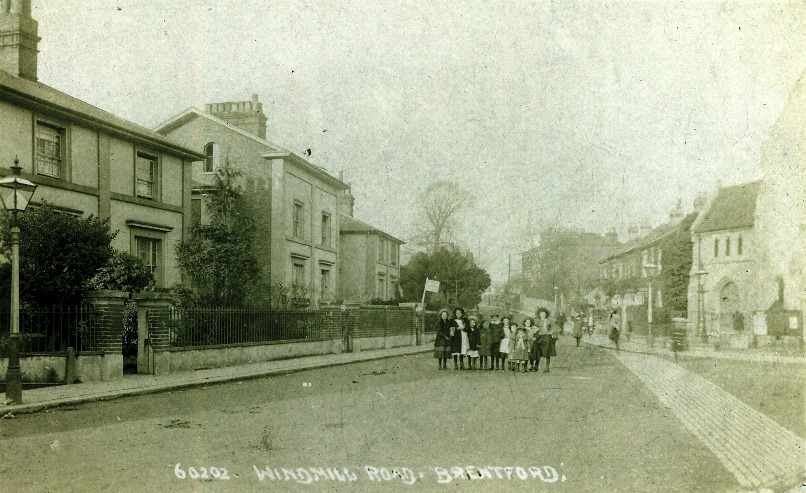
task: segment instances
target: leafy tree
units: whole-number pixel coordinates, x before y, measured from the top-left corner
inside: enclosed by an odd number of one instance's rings
[[[132,293],[152,290],[154,286],[154,279],[150,270],[139,257],[125,252],[115,251],[105,266],[101,267],[92,278],[88,280],[86,287],[92,290],[118,290]]]
[[[190,282],[190,286],[179,286],[177,290],[184,303],[208,306],[238,307],[248,303],[251,293],[260,273],[253,247],[256,227],[252,216],[244,211],[243,190],[236,182],[241,173],[233,169],[227,159],[226,164],[218,169],[216,176],[216,192],[207,196],[205,205],[211,219],[210,224],[197,224],[192,227],[190,237],[177,245],[177,256],[180,269]]]
[[[443,247],[431,253],[419,252],[410,259],[409,263],[401,268],[401,286],[404,293],[404,298],[409,301],[420,301],[426,278],[441,280],[440,293],[430,293],[428,299],[428,307],[433,308],[448,303],[465,307],[472,307],[480,303],[482,293],[492,284],[489,274],[475,264],[470,256],[465,254],[453,247]]]
[[[435,252],[447,244],[446,237],[455,232],[458,213],[468,204],[469,194],[457,184],[449,181],[437,181],[429,185],[419,198],[422,219],[420,220],[418,229],[414,232],[414,242],[420,246],[425,247],[427,251]]]
[[[111,243],[117,233],[110,231],[109,222],[93,216],[83,218],[60,212],[50,206],[31,208],[18,216],[18,224],[20,228],[20,301],[31,305],[46,306],[61,304],[72,304],[80,302],[87,283],[109,260],[113,254]],[[1,214],[2,230],[0,250],[7,259],[11,257],[10,219],[7,214]],[[11,266],[9,262],[2,266],[0,274],[0,292],[6,299],[10,294]]]
[[[685,217],[676,232],[666,239],[662,246],[663,256],[663,270],[658,274],[663,288],[663,303],[666,310],[677,312],[687,312],[687,295],[689,280],[693,259],[693,245],[690,228],[697,216],[695,212]]]

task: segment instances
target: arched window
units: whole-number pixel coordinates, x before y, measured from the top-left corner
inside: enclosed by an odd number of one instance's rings
[[[716,238],[714,240],[714,257],[718,257],[719,253],[719,240],[720,239]]]
[[[730,256],[731,254],[731,244],[729,236],[726,240],[725,245],[726,256]]]
[[[215,172],[219,165],[219,147],[216,143],[210,142],[205,147],[205,157],[204,173],[211,173]]]

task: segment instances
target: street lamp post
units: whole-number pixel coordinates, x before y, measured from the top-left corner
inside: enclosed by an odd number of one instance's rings
[[[15,158],[11,176],[0,179],[0,197],[5,207],[12,215],[11,227],[12,267],[11,312],[11,326],[9,340],[9,359],[6,377],[6,402],[18,404],[22,403],[22,388],[19,349],[19,244],[20,232],[17,220],[17,213],[25,210],[31,199],[37,186],[29,181],[20,177],[21,167],[19,167],[19,160]]]
[[[554,289],[554,308],[556,312],[558,309],[558,289],[559,289],[555,284]]]
[[[708,274],[703,265],[701,250],[701,244],[702,240],[701,235],[698,235],[698,270],[693,273],[697,276],[698,284],[698,291],[697,326],[697,330],[701,337],[702,342],[707,343],[708,341],[708,337],[706,329],[704,295],[705,291],[704,284],[704,277]]]

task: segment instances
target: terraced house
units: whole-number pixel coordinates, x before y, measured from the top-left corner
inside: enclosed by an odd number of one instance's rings
[[[185,237],[190,227],[191,205],[190,185],[192,162],[202,160],[203,154],[184,147],[151,130],[135,124],[37,81],[37,46],[39,39],[37,22],[31,18],[30,0],[0,1],[0,121],[3,127],[0,142],[0,175],[7,175],[17,156],[23,177],[39,185],[32,201],[34,205],[46,202],[64,211],[79,215],[93,215],[110,220],[111,228],[119,232],[112,245],[117,249],[139,255],[151,269],[159,286],[167,287],[179,281],[181,276],[174,255],[175,245]]]

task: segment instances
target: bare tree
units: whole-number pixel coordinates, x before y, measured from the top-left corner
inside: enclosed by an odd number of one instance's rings
[[[431,251],[435,251],[444,244],[451,243],[452,235],[456,230],[458,213],[467,205],[469,198],[468,192],[456,183],[442,180],[431,183],[425,191],[419,196],[419,202],[422,213],[420,221],[414,232],[414,243]]]

